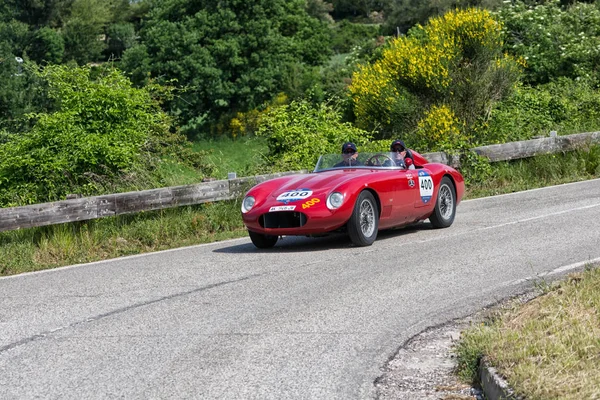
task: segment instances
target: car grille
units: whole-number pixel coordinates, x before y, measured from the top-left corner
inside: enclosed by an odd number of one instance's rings
[[[291,211],[281,211],[277,212],[272,212],[264,214],[259,217],[259,224],[264,228],[269,228],[273,229],[280,228],[288,228],[301,227],[306,224],[307,218],[305,214],[303,213]]]

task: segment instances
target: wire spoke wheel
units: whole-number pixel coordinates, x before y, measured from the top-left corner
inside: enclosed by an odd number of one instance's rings
[[[449,177],[446,176],[442,178],[438,191],[436,203],[433,212],[429,218],[433,227],[438,228],[445,228],[450,226],[454,221],[456,210],[456,194],[454,185],[452,181]]]
[[[375,211],[372,204],[366,199],[361,202],[360,209],[360,224],[361,230],[364,236],[368,237],[372,235],[374,231],[375,227],[375,222],[374,224],[375,216]]]
[[[355,204],[353,212],[347,224],[349,237],[355,245],[362,246],[366,246],[370,245],[375,241],[378,232],[379,214],[377,203],[373,194],[366,190],[361,192]]]
[[[452,192],[449,186],[443,185],[440,189],[439,202],[440,200],[440,213],[443,219],[448,220],[452,216],[454,209],[454,201]]]

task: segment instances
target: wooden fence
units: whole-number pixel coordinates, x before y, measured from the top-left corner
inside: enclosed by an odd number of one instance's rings
[[[94,219],[112,216],[184,206],[231,199],[241,195],[253,185],[273,178],[307,171],[292,171],[281,173],[209,182],[197,184],[82,198],[11,208],[0,208],[0,232],[4,231]],[[524,158],[542,154],[573,150],[586,145],[600,142],[600,131],[563,136],[559,136],[495,145],[479,147],[471,149],[478,154],[487,157],[492,162]],[[445,153],[428,153],[423,155],[431,162],[438,162],[455,166],[459,165],[460,160]]]

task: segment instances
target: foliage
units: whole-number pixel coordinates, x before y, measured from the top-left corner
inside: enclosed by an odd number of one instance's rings
[[[592,77],[598,82],[600,78],[597,66],[600,61],[600,10],[597,5],[578,2],[563,8],[558,0],[551,0],[539,4],[529,5],[521,1],[512,2],[499,10],[498,17],[503,23],[508,34],[506,46],[514,54],[527,60],[526,81],[532,84],[546,83],[558,77],[576,78],[581,77]]]
[[[418,123],[416,130],[410,139],[410,146],[415,148],[424,149],[428,149],[432,151],[450,151],[458,148],[465,143],[470,141],[462,133],[460,121],[449,107],[443,104],[441,105],[433,105]]]
[[[308,65],[320,65],[329,55],[329,31],[326,24],[307,14],[304,0],[264,0],[215,2],[204,0],[169,0],[153,2],[151,11],[140,32],[141,44],[145,46],[145,51],[138,50],[134,47],[126,51],[124,67],[129,71],[140,71],[140,67],[132,62],[134,58],[142,64],[149,66],[152,76],[165,80],[176,79],[179,85],[185,89],[170,106],[174,114],[181,117],[184,131],[190,136],[196,135],[205,123],[217,121],[221,115],[252,109],[267,101],[282,89],[284,76],[289,65],[304,63]],[[136,51],[136,57],[128,57],[128,52]],[[138,59],[145,53],[149,61]]]
[[[334,52],[341,53],[348,53],[356,46],[361,46],[374,39],[379,35],[380,26],[376,24],[365,24],[353,23],[347,20],[343,20],[333,25],[333,34],[331,46]]]
[[[27,130],[31,126],[30,121],[23,117],[28,113],[43,110],[49,106],[47,97],[45,91],[45,82],[31,71],[35,69],[35,65],[27,61],[19,64],[7,47],[0,43],[0,59],[6,60],[0,63],[0,97],[0,114],[2,117],[0,120],[0,131],[6,128],[6,132],[0,140],[0,143],[12,136]]]
[[[125,50],[132,47],[135,43],[135,39],[136,35],[134,25],[130,23],[117,23],[109,26],[106,31],[107,37],[107,43],[108,43],[106,51],[110,57],[115,57],[120,58]]]
[[[353,0],[332,0],[331,2],[333,6],[333,16],[338,19],[342,18],[359,17],[367,18],[373,15],[374,13],[383,11],[389,4],[393,3],[393,0],[363,0],[359,1]]]
[[[534,87],[524,86],[518,87],[513,94],[494,108],[488,122],[484,125],[485,131],[481,136],[481,142],[488,143],[503,143],[513,141],[530,139],[536,136],[547,136],[550,131],[557,131],[561,134],[567,134],[598,130],[600,126],[600,92],[590,83],[582,80],[578,81],[563,78],[549,84]]]
[[[48,27],[41,27],[34,35],[27,49],[28,56],[35,61],[40,64],[48,63],[57,64],[61,62],[64,56],[65,50],[65,45],[63,37],[55,30]]]
[[[571,182],[600,178],[600,145],[586,145],[572,152],[541,155],[531,158],[491,163],[482,160],[461,157],[461,170],[468,186],[467,194],[468,198],[488,196],[525,190]],[[473,158],[475,153],[469,153]]]
[[[106,3],[93,0],[75,0],[71,9],[71,14],[70,18],[64,27],[65,53],[66,60],[73,60],[81,65],[91,61],[95,61],[99,59],[105,47],[105,43],[98,38],[103,33],[104,27],[110,19],[110,11]]]
[[[382,137],[396,137],[419,128],[418,121],[424,119],[426,110],[436,110],[432,105],[447,107],[468,131],[483,116],[488,113],[494,103],[509,93],[518,78],[520,70],[515,60],[502,53],[502,38],[501,27],[486,10],[467,9],[469,10],[449,12],[442,17],[431,19],[426,27],[416,26],[408,35],[392,40],[380,59],[362,67],[354,74],[350,91],[354,102],[357,124],[366,129],[378,128]],[[431,150],[443,144],[430,143],[431,147],[422,150]]]
[[[151,87],[140,89],[132,88],[129,80],[116,70],[108,69],[94,80],[90,79],[90,68],[71,68],[64,66],[49,66],[37,72],[41,78],[47,80],[50,90],[48,95],[55,103],[56,112],[38,112],[29,117],[36,122],[30,130],[0,145],[0,205],[7,206],[37,203],[62,199],[67,193],[96,194],[105,186],[113,188],[124,180],[133,180],[131,175],[140,172],[142,177],[156,166],[160,156],[187,156],[190,163],[200,164],[199,160],[179,149],[184,142],[182,138],[170,133],[171,121],[160,109]]]
[[[15,20],[11,20],[7,22],[0,22],[0,46],[2,46],[4,52],[8,52],[13,54],[13,56],[23,56],[23,52],[27,45],[29,33],[29,27],[24,23]],[[0,61],[4,61],[3,57]]]
[[[416,25],[425,23],[428,19],[440,16],[452,10],[473,7],[479,7],[487,9],[492,9],[502,4],[502,0],[397,0],[389,3],[383,10],[387,16],[383,29],[383,32],[388,35],[394,35],[400,33],[404,34],[411,28]]]
[[[331,105],[325,104],[314,106],[305,101],[295,101],[288,105],[273,108],[261,118],[257,134],[266,138],[269,151],[265,156],[267,164],[276,170],[283,171],[288,170],[313,169],[318,159],[319,155],[327,153],[338,153],[343,143],[351,140],[358,146],[365,144],[371,139],[371,135],[367,132],[356,128],[347,123],[340,122],[341,116],[338,110]]]
[[[306,9],[308,14],[313,17],[321,20],[327,22],[333,22],[333,19],[330,14],[333,10],[333,5],[330,3],[323,0],[306,0]]]

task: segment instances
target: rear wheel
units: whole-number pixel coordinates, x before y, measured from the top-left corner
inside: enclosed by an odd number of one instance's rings
[[[368,191],[363,191],[360,194],[355,204],[353,212],[348,223],[348,232],[351,240],[355,245],[362,246],[369,246],[374,242],[377,236],[378,230],[379,215],[376,201],[372,193]]]
[[[258,248],[264,249],[271,248],[275,245],[278,240],[278,236],[260,234],[252,231],[248,231],[251,240],[254,245]]]
[[[454,185],[449,177],[444,176],[440,184],[435,207],[433,214],[429,218],[433,227],[438,228],[444,228],[448,227],[452,224],[455,217],[456,209],[456,193]]]

